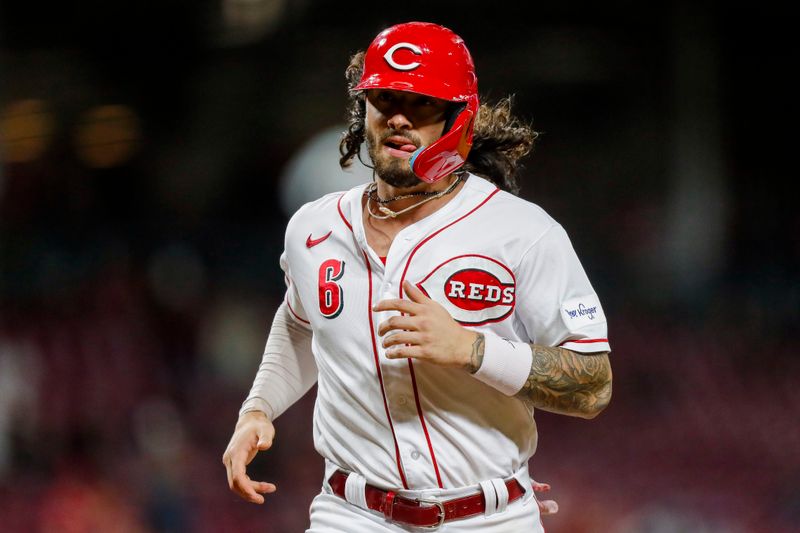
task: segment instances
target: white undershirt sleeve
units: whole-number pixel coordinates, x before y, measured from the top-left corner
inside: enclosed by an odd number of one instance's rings
[[[241,415],[250,411],[263,411],[271,421],[275,419],[306,393],[317,380],[317,370],[311,347],[312,331],[292,318],[286,302],[283,302],[276,312],[266,344],[262,360],[250,392],[239,413]]]

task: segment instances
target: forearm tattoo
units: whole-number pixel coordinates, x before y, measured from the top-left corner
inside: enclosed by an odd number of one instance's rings
[[[532,344],[533,358],[532,366],[528,379],[518,395],[531,401],[535,407],[555,413],[580,416],[595,416],[610,402],[611,392],[611,370],[607,352],[592,354],[579,354],[563,348],[543,346]]]
[[[483,361],[485,349],[485,338],[482,333],[478,333],[478,335],[472,346],[472,350],[468,367],[469,372],[474,374],[480,367]]]

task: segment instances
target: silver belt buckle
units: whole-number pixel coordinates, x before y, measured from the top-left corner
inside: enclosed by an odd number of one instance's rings
[[[437,523],[431,526],[418,526],[422,529],[429,530],[433,531],[439,529],[445,521],[445,511],[444,506],[442,502],[438,500],[426,499],[422,498],[418,498],[414,500],[421,504],[430,504],[435,506],[439,511],[440,516]]]

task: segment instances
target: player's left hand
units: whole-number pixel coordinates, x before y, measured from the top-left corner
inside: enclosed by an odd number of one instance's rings
[[[477,333],[462,327],[454,320],[443,306],[428,297],[418,288],[406,280],[403,285],[404,292],[409,299],[393,299],[383,300],[374,306],[373,311],[399,311],[407,316],[393,316],[379,324],[378,334],[383,337],[383,346],[388,349],[385,355],[389,358],[406,358],[411,357],[444,366],[468,367],[473,345],[478,337]],[[392,335],[384,336],[393,330]]]
[[[557,502],[553,500],[539,500],[538,497],[536,499],[541,516],[556,514],[559,509]],[[538,482],[535,480],[531,480],[534,492],[544,493],[550,491],[550,484]]]

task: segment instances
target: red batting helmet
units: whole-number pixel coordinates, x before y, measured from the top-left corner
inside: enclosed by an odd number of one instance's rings
[[[445,126],[445,131],[439,139],[427,147],[420,147],[409,160],[413,172],[423,181],[434,183],[461,167],[466,161],[473,139],[473,126],[479,103],[477,92],[477,79],[472,58],[463,40],[449,29],[436,24],[420,22],[410,22],[393,26],[383,31],[373,40],[366,53],[362,77],[355,90],[378,89],[390,89],[417,93],[462,104],[455,107]]]

